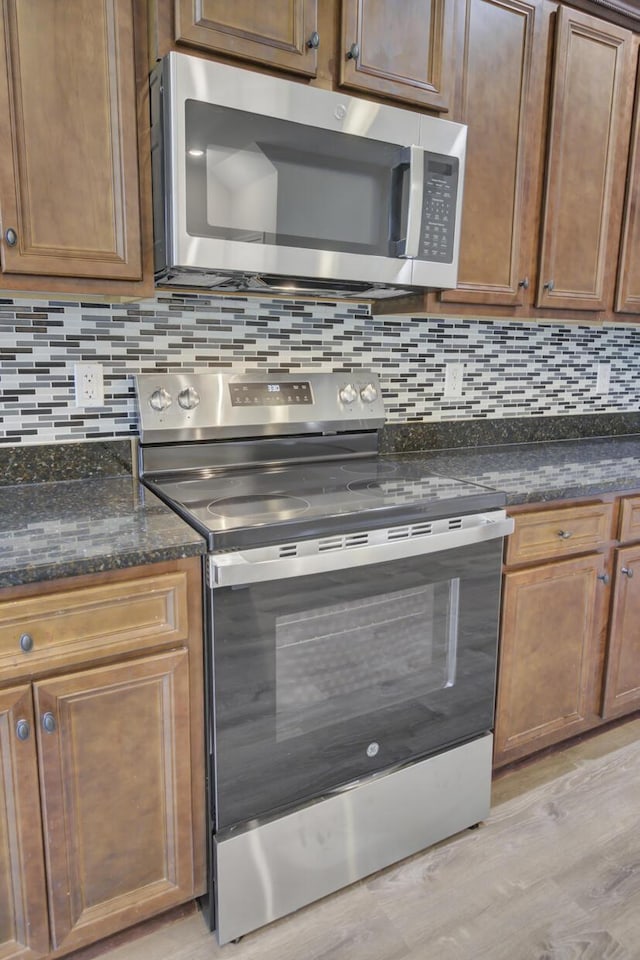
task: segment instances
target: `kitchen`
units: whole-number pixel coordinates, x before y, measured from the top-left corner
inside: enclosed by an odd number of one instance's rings
[[[605,205],[612,225],[598,241],[604,267],[583,313],[587,292],[579,290],[580,310],[568,304],[559,263],[554,289],[545,288],[541,271],[521,271],[517,258],[509,257],[510,276],[491,292],[447,293],[444,298],[466,297],[471,307],[438,304],[438,294],[395,313],[389,301],[383,316],[366,303],[170,292],[149,289],[149,251],[142,248],[143,281],[122,279],[140,269],[123,265],[122,252],[135,252],[135,242],[123,243],[123,219],[104,241],[118,248],[100,261],[102,248],[92,232],[93,263],[87,253],[72,263],[79,241],[54,253],[52,226],[60,237],[73,212],[68,189],[61,210],[51,212],[47,195],[38,200],[38,177],[32,166],[21,167],[21,177],[34,177],[21,197],[20,220],[3,193],[3,287],[8,291],[2,302],[3,477],[11,483],[38,478],[69,480],[76,476],[112,477],[133,464],[128,442],[138,431],[132,374],[171,366],[279,369],[283,371],[373,369],[383,377],[387,422],[381,438],[382,451],[432,449],[581,436],[600,436],[603,432],[622,435],[637,433],[636,388],[633,367],[638,348],[632,313],[619,309],[632,300],[632,277],[627,269],[614,306],[613,258],[604,254],[621,223],[623,199],[619,178],[609,178]],[[28,5],[8,3],[4,25],[11,42],[28,38],[20,62],[26,64],[47,41],[45,30],[28,32]],[[80,407],[74,403],[73,366],[79,362],[102,365],[104,405]],[[538,500],[578,499],[582,472],[580,455],[571,461],[572,483],[549,480]],[[597,537],[586,550],[600,565],[591,574],[612,577],[602,566],[603,551],[618,542],[612,506]],[[509,217],[531,228],[524,211],[541,186],[517,167],[520,192]],[[600,490],[618,503],[613,494],[638,491],[632,469],[619,477],[607,460]],[[35,146],[29,136],[44,135],[28,109],[28,91],[15,83],[13,91],[20,89],[23,124],[15,127],[18,143]],[[67,158],[78,201],[87,203],[87,223],[91,225],[95,189],[82,196],[82,166]],[[513,252],[532,261],[533,237],[515,227],[510,234]],[[123,56],[131,39],[121,18],[128,4],[117,4],[105,20],[111,31],[121,29]],[[87,538],[85,575],[101,570],[102,559]],[[193,540],[165,562],[190,562],[198,552]],[[185,602],[195,619],[187,631],[190,652],[198,625],[190,585]],[[80,465],[69,451],[69,441],[91,441]],[[519,734],[514,753],[505,740],[505,757],[516,758],[531,749]],[[534,284],[520,281],[541,275],[540,307],[533,306]],[[57,25],[69,42],[77,28],[71,20]],[[158,541],[149,544],[146,558],[162,558]],[[143,232],[149,227],[150,205],[141,203]],[[463,424],[463,442],[451,439],[452,424]],[[157,538],[174,535],[158,519]],[[86,111],[89,124],[105,118],[96,111]],[[15,243],[5,233],[22,224]],[[321,57],[325,44],[304,49]],[[95,62],[84,79],[96,83]],[[143,186],[149,173],[142,150]],[[26,149],[22,159],[46,155]],[[37,571],[37,551],[26,563]],[[94,214],[106,231],[104,210]],[[447,364],[455,366],[452,391]],[[563,735],[551,728],[548,743]],[[83,664],[80,651],[68,663]],[[180,594],[184,587],[176,580],[171,587]],[[121,169],[131,173],[131,155]],[[201,682],[192,664],[192,684]],[[580,730],[595,724],[591,715]],[[174,627],[184,637],[184,623]],[[499,151],[506,157],[504,136]]]

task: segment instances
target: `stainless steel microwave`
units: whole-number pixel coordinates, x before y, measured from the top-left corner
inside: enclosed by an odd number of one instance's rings
[[[374,298],[397,295],[402,289],[455,287],[457,278],[466,141],[466,125],[277,78],[180,53],[170,53],[159,65],[151,78],[152,152],[156,280],[160,284],[236,290],[305,291],[312,294]]]

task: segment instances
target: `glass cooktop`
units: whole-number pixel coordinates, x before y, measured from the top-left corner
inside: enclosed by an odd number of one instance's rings
[[[359,530],[418,520],[429,520],[504,506],[505,494],[469,482],[433,474],[415,459],[370,457],[256,468],[234,469],[212,475],[188,474],[178,478],[147,481],[150,487],[207,537],[210,549],[264,544]]]

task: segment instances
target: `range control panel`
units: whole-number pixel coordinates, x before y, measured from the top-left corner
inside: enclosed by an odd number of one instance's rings
[[[150,443],[232,438],[299,433],[336,433],[353,430],[377,430],[384,422],[384,408],[378,377],[371,371],[362,369],[344,373],[273,374],[251,373],[187,373],[141,374],[135,377],[140,423],[141,443]]]
[[[459,163],[458,158],[426,152],[424,160],[423,208],[421,225],[419,258],[424,260],[448,263],[453,261],[455,231],[455,221],[458,186]]]

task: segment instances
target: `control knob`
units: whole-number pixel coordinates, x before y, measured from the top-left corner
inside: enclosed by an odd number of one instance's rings
[[[172,404],[172,397],[164,387],[154,390],[149,399],[149,403],[152,408],[157,411],[163,411]]]
[[[376,388],[373,383],[367,383],[360,391],[360,395],[363,402],[367,403],[371,403],[376,400],[378,396],[378,392]]]
[[[339,398],[343,403],[350,404],[356,400],[357,396],[357,392],[352,384],[348,384],[339,390]]]
[[[183,409],[190,410],[196,407],[200,401],[200,397],[197,391],[192,387],[188,387],[179,392],[178,399],[179,404]]]

